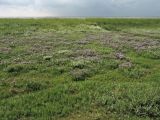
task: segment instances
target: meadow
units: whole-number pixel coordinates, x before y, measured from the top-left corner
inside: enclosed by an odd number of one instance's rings
[[[99,18],[69,19],[48,19],[50,18],[40,19],[0,19],[0,120],[154,120],[160,120],[160,19],[141,19]]]

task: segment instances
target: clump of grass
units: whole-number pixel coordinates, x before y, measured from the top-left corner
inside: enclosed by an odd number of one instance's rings
[[[132,66],[134,65],[130,62],[123,62],[123,63],[119,65],[119,68],[123,69],[128,68],[134,67]]]
[[[103,69],[112,70],[116,69],[120,66],[119,65],[118,61],[112,60],[106,60],[104,61],[104,60],[99,63]]]
[[[160,59],[160,49],[158,50],[154,50],[152,53],[152,58],[155,59]]]
[[[5,70],[8,74],[9,73],[17,75],[16,74],[26,73],[32,70],[37,70],[37,68],[36,67],[31,65],[29,66],[22,64],[18,64],[16,65],[12,65],[8,66]]]
[[[60,75],[66,72],[68,68],[64,66],[60,66],[60,67],[55,68],[53,72],[54,72],[55,75]]]
[[[72,52],[73,51],[67,50],[61,50],[56,53],[61,54],[67,54],[68,52],[68,54]]]
[[[106,64],[106,68],[113,70],[118,68],[118,62],[114,61],[110,61]]]
[[[64,67],[66,65],[71,61],[67,58],[59,58],[61,59],[56,59],[54,62],[55,65],[59,66],[63,65]]]
[[[25,70],[24,66],[20,65],[14,65],[7,67],[6,70],[8,73],[19,73]]]
[[[141,53],[142,56],[147,57],[153,59],[160,59],[160,48],[159,50],[157,49],[158,50],[145,51]]]
[[[139,79],[144,76],[148,74],[146,73],[150,73],[149,72],[147,69],[136,66],[135,67],[127,68],[120,68],[120,69],[126,77],[137,79]]]
[[[160,116],[160,98],[156,98],[158,99],[148,100],[145,102],[141,102],[134,105],[133,108],[132,107],[130,111],[135,115],[140,116],[138,117],[143,117],[147,116],[151,118],[159,118]]]
[[[43,58],[44,60],[48,60],[48,61],[52,59],[52,56],[44,56]]]
[[[87,80],[85,79],[91,75],[91,74],[89,70],[87,69],[73,69],[75,70],[71,71],[71,75],[73,80],[76,81],[82,81]]]
[[[78,61],[73,61],[71,64],[72,68],[75,68],[73,69],[77,68],[82,69],[86,67],[86,64],[84,60],[76,60]]]
[[[33,82],[28,82],[25,87],[26,91],[30,92],[34,91],[38,91],[46,88],[46,85],[43,84],[39,82],[35,82],[31,81]]]
[[[92,59],[97,57],[98,55],[96,51],[89,49],[86,49],[82,50],[77,50],[73,53],[70,55],[70,57],[75,58],[84,57],[82,58],[88,59]]]
[[[8,91],[13,95],[17,95],[17,94],[25,92],[24,91],[24,90],[16,88],[12,88]]]

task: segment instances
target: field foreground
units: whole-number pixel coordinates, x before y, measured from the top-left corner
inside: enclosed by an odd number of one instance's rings
[[[99,18],[95,19],[88,19],[0,19],[0,119],[3,120],[118,120],[145,120],[160,119],[160,19],[103,19]]]

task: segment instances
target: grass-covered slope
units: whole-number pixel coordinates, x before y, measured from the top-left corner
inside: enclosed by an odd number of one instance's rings
[[[0,19],[0,119],[3,120],[108,120],[114,120],[118,119],[123,120],[141,120],[160,119],[160,19],[102,19],[99,18],[95,19]]]

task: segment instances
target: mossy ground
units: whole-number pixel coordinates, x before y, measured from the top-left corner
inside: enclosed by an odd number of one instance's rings
[[[141,120],[160,119],[160,19],[103,19],[99,18],[95,19],[88,19],[0,19],[0,119],[5,120],[77,120],[114,120],[118,119],[122,120],[126,119],[137,120]]]

